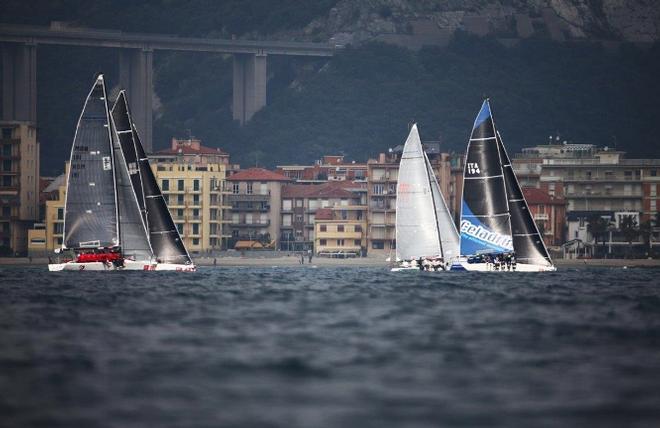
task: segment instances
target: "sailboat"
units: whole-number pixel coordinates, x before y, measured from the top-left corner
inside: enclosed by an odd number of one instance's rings
[[[468,144],[465,160],[460,230],[460,238],[461,266],[468,271],[512,271],[535,272],[556,270],[530,211],[499,133],[496,128],[488,99],[485,99],[476,118]]]
[[[448,270],[459,255],[459,236],[428,158],[422,147],[417,125],[413,124],[403,149],[398,174],[396,206],[396,259],[399,264],[392,271],[412,269],[422,270],[426,265],[428,270]]]
[[[172,219],[134,126],[124,91],[120,93],[113,107],[109,111],[106,87],[103,75],[98,75],[87,97],[77,125],[70,157],[64,212],[63,243],[58,252],[69,256],[68,260],[49,264],[49,271],[75,270],[104,271],[110,270],[192,271],[196,269]]]

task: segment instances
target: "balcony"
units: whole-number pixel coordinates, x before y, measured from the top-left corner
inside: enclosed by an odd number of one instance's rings
[[[350,239],[352,240],[363,239],[363,233],[361,232],[350,231],[342,232],[334,231],[320,232],[320,231],[315,234],[316,239]]]
[[[264,194],[232,194],[228,195],[228,202],[249,201],[267,202],[271,199],[269,194],[262,195]]]
[[[237,227],[242,228],[244,227],[249,228],[265,228],[270,226],[270,220],[265,220],[267,221],[253,222],[248,223],[244,221],[242,221],[238,223],[231,223],[232,228],[233,227]]]
[[[261,212],[265,213],[270,211],[270,205],[268,205],[264,207],[260,206],[253,207],[241,206],[231,206],[230,209],[234,212]]]

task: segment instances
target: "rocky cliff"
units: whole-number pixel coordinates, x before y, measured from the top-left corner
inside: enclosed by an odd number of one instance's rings
[[[305,27],[303,33],[308,38],[331,39],[338,44],[358,43],[370,40],[380,40],[415,47],[425,44],[445,45],[453,33],[460,30],[479,35],[491,35],[503,40],[511,40],[538,37],[561,41],[568,40],[592,40],[642,42],[653,42],[660,39],[660,9],[656,0],[443,0],[339,0],[327,15],[316,19]]]

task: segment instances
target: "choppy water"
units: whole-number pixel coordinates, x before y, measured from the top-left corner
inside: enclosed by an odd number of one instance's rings
[[[552,274],[394,274],[378,269],[298,268],[203,268],[195,274],[141,273],[49,273],[37,268],[0,268],[0,426],[90,427],[193,426],[336,427],[439,426],[656,426],[660,423],[660,288],[657,269],[568,269]]]

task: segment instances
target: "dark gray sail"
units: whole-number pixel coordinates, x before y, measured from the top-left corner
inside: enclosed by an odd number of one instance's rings
[[[137,175],[131,173],[138,203],[142,200],[145,223],[149,233],[149,242],[155,258],[160,262],[182,264],[192,264],[191,259],[175,225],[140,141],[138,133],[132,121],[129,107],[123,90],[119,96],[113,108],[113,115],[122,116],[116,118],[116,124],[126,153],[130,152],[131,146],[135,152],[137,164]],[[127,158],[128,167],[131,172],[131,161]]]
[[[465,161],[460,233],[461,242],[460,246],[461,254],[466,256],[484,253],[504,253],[513,251],[511,231],[510,216],[508,208],[504,178],[496,137],[494,124],[488,100],[485,100],[475,121],[468,145]]]
[[[504,174],[509,210],[511,217],[511,225],[513,241],[513,245],[518,263],[552,266],[552,262],[538,229],[529,209],[507,153],[500,136],[499,132],[496,132],[498,146]]]
[[[112,149],[112,133],[108,109],[106,91],[103,75],[99,75],[88,95],[76,128],[70,159],[65,205],[65,214],[63,236],[63,248],[102,248],[115,247],[119,245],[119,229]]]
[[[139,188],[140,199],[143,200],[136,161],[136,151],[131,139],[126,139],[126,132],[115,128],[116,124],[114,118],[119,115],[119,111],[115,110],[116,102],[112,112],[112,125],[115,135],[113,142],[113,149],[120,229],[120,237],[122,253],[125,258],[136,260],[151,260],[153,255],[148,239],[145,221],[134,186],[135,177],[138,178],[135,188]]]

